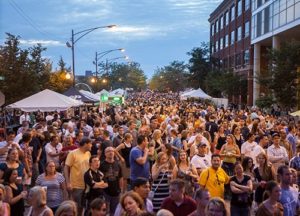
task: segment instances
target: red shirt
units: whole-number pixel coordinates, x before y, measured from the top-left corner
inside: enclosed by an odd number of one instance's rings
[[[172,212],[174,216],[185,216],[191,213],[196,210],[196,203],[192,198],[188,196],[184,196],[184,199],[182,203],[178,206],[176,204],[170,197],[165,198],[161,206],[162,209],[166,209]]]

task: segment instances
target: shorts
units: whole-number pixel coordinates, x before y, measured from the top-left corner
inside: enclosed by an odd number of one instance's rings
[[[123,177],[124,179],[128,179],[130,176],[130,168],[126,166],[126,165],[125,161],[123,164],[121,161],[120,165],[121,163],[121,168]]]
[[[79,208],[81,208],[86,207],[82,205],[83,203],[82,204],[83,193],[84,189],[72,189],[72,198],[75,203],[76,201],[76,205],[77,204]]]

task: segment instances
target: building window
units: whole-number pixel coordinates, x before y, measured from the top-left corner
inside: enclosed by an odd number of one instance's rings
[[[262,11],[261,11],[255,16],[257,16],[257,20],[255,21],[257,21],[256,30],[256,37],[257,37],[261,36],[262,32]]]
[[[221,51],[224,47],[223,46],[223,38],[220,38],[220,49]]]
[[[295,4],[295,19],[300,18],[300,1],[297,1],[299,2]]]
[[[235,8],[234,4],[231,8],[231,20],[232,22],[235,18]]]
[[[287,8],[287,23],[288,23],[294,20],[294,6],[290,6],[292,7]]]
[[[264,0],[257,0],[257,8],[258,8],[262,5],[263,1]]]
[[[216,34],[217,33],[219,29],[219,25],[218,20],[216,20],[215,25],[216,32],[215,30]]]
[[[280,16],[279,20],[281,22],[279,23],[281,27],[282,25],[286,24],[286,10],[282,10],[284,11],[281,11],[279,16]]]
[[[237,3],[237,16],[240,16],[242,13],[242,0],[239,0]]]
[[[228,33],[227,35],[226,33],[225,37],[224,41],[225,39],[225,45],[224,43],[225,47],[228,47],[229,39]]]
[[[270,17],[270,6],[269,6],[265,8],[264,11],[264,34],[268,33],[270,30],[269,22],[271,21],[269,21]]]
[[[242,60],[240,52],[239,54],[236,54],[235,57],[235,66],[239,66],[242,65]]]
[[[214,24],[212,24],[211,27],[211,36],[215,35],[214,34]]]
[[[234,29],[231,33],[230,40],[230,45],[233,45],[235,40],[234,37],[235,33]]]
[[[245,0],[245,11],[249,9],[250,7],[250,0]]]
[[[242,38],[242,27],[241,26],[237,28],[236,35],[237,33],[236,37],[236,41],[240,41]]]
[[[244,25],[244,36],[245,38],[249,36],[250,29],[250,25],[248,20]]]
[[[225,13],[224,19],[225,19],[224,23],[225,21],[225,25],[226,27],[229,23],[229,13],[227,10]]]
[[[223,17],[222,15],[219,19],[220,27],[219,29],[221,30],[223,27]]]
[[[249,65],[250,61],[250,54],[249,50],[245,50],[244,55],[244,65]]]

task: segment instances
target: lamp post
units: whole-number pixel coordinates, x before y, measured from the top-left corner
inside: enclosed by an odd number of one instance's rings
[[[130,58],[127,56],[121,56],[119,57],[118,57],[110,59],[106,59],[105,67],[105,71],[108,72],[108,62],[120,59],[123,59],[127,60]]]
[[[96,67],[96,72],[95,70],[96,79],[98,76],[98,63],[99,59],[100,59],[106,55],[114,51],[119,51],[123,52],[126,50],[123,48],[119,48],[117,49],[113,49],[102,52],[98,53],[100,52],[96,52],[95,59],[96,60],[92,63],[94,63]]]
[[[67,47],[71,48],[72,50],[72,62],[73,80],[73,87],[75,87],[75,55],[74,50],[75,52],[75,48],[74,46],[76,42],[86,35],[90,33],[95,30],[102,28],[113,28],[117,26],[115,25],[106,25],[108,26],[103,26],[91,28],[83,30],[78,32],[74,32],[74,31],[72,28],[71,35],[71,44],[68,42],[66,42]],[[77,36],[78,36],[78,38],[74,38]]]

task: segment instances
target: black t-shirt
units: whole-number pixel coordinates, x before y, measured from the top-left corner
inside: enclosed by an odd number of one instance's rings
[[[250,203],[250,197],[248,192],[240,193],[240,194],[232,192],[231,205],[242,207],[248,207]],[[244,175],[244,177],[242,181],[240,183],[237,179],[236,176],[233,176],[230,181],[234,181],[236,183],[240,185],[247,186],[248,179],[249,180],[251,180],[251,177],[247,175]]]
[[[113,146],[112,142],[109,140],[104,140],[101,144],[101,148],[100,146],[101,150],[101,153],[100,160],[103,161],[105,160],[105,149],[110,146]]]
[[[85,193],[87,194],[87,198],[88,200],[92,200],[99,197],[104,196],[103,189],[99,188],[93,188],[96,182],[100,182],[103,180],[104,176],[104,174],[98,170],[96,172],[90,169],[89,170],[85,172],[84,176],[85,188]]]
[[[33,162],[35,163],[37,159],[39,149],[43,148],[42,147],[40,139],[36,137],[33,137],[30,143],[29,142],[29,146],[33,147],[32,156]]]
[[[105,193],[110,196],[117,196],[120,194],[121,190],[119,183],[120,178],[123,177],[120,164],[116,161],[115,161],[112,163],[110,163],[106,161],[102,161],[100,166],[100,170],[104,175],[104,181],[108,183],[108,187],[104,189]]]

